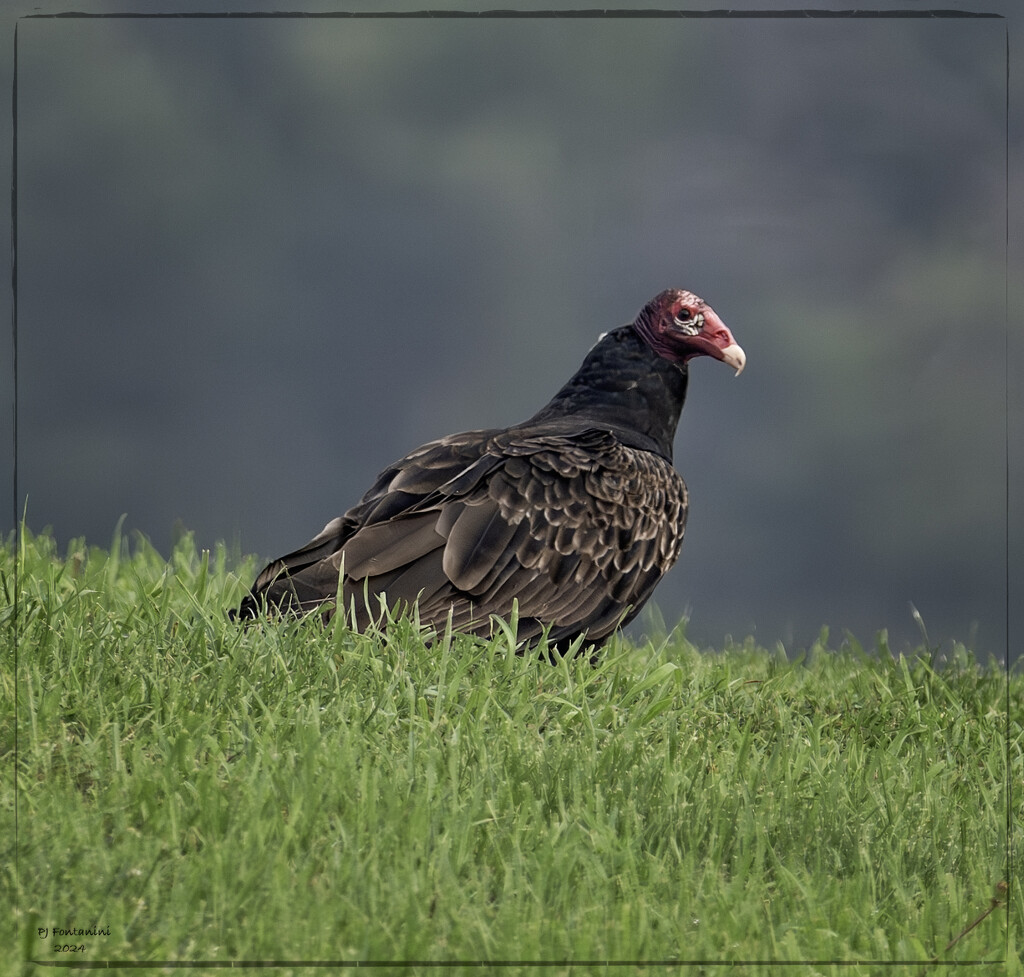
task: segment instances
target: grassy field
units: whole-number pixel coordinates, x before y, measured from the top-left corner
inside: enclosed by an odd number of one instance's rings
[[[830,645],[825,635],[796,662],[749,642],[701,652],[679,633],[643,646],[614,641],[595,667],[583,659],[552,665],[512,654],[510,636],[490,642],[439,634],[431,647],[408,621],[367,637],[314,622],[237,627],[224,617],[254,569],[195,549],[187,536],[167,562],[144,544],[57,553],[51,539],[27,535],[0,553],[2,672],[2,884],[15,898],[1,970],[20,973],[20,961],[294,961],[276,972],[320,973],[300,961],[453,961],[443,972],[482,973],[473,961],[548,961],[544,967],[503,966],[499,973],[775,973],[769,961],[791,961],[784,974],[925,973],[964,972],[963,961],[984,961],[970,973],[1021,975],[1021,799],[1024,794],[1024,678],[976,664],[964,648],[895,659],[881,646],[867,656],[851,637]],[[14,586],[20,590],[18,674],[12,652]],[[1018,847],[1008,864],[1007,831],[1013,829]],[[603,960],[648,962],[600,968]],[[17,834],[13,831],[17,745]],[[667,968],[666,960],[706,962]]]

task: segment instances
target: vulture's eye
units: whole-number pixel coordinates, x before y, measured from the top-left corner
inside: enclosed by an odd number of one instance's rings
[[[676,323],[683,324],[691,321],[692,317],[690,310],[682,307],[675,315]]]

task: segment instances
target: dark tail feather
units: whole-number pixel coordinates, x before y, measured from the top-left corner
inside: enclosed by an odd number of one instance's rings
[[[322,607],[324,603],[336,601],[336,589],[327,594],[323,588],[307,584],[285,572],[263,588],[255,588],[243,598],[238,608],[229,611],[229,619],[243,621],[252,620],[269,613],[285,616],[299,616],[310,613]]]
[[[342,547],[353,527],[341,517],[330,522],[316,537],[303,547],[270,563],[261,571],[251,589],[237,608],[228,612],[230,620],[252,620],[269,611],[299,616],[319,609],[326,601],[335,599],[337,591],[337,571],[323,571],[306,574],[301,572],[324,562]]]

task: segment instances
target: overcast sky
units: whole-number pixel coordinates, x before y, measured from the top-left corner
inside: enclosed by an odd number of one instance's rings
[[[536,411],[574,370],[599,333],[625,322],[663,287],[691,288],[712,303],[749,355],[742,378],[712,360],[695,361],[675,455],[692,497],[683,557],[654,596],[669,627],[688,614],[690,637],[717,646],[726,634],[799,650],[825,625],[870,643],[886,627],[896,647],[919,638],[909,605],[919,608],[933,642],[971,641],[982,654],[1005,655],[1007,603],[1020,603],[1020,335],[1016,304],[1007,334],[1006,21],[997,19],[584,18],[524,19],[21,19],[18,24],[17,117],[18,499],[4,459],[4,531],[27,499],[29,527],[106,546],[119,516],[167,552],[176,522],[194,531],[201,547],[223,539],[268,558],[298,546],[359,498],[381,468],[425,440],[458,430],[515,423]],[[1011,214],[1020,213],[1020,127],[1011,126]],[[1007,540],[1007,441],[1013,506]]]

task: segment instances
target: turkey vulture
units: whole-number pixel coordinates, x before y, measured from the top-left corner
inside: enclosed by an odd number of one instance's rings
[[[233,616],[252,619],[267,607],[295,615],[320,610],[329,615],[340,598],[354,627],[362,629],[380,614],[381,594],[393,609],[417,604],[420,622],[443,630],[450,614],[454,631],[486,636],[492,633],[491,614],[508,619],[518,600],[518,640],[533,643],[547,629],[550,644],[563,651],[579,636],[597,646],[638,613],[680,552],[688,506],[686,485],[672,466],[673,441],[687,386],[687,362],[706,354],[742,371],[746,356],[720,318],[702,299],[688,291],[666,289],[646,304],[633,322],[603,334],[575,374],[535,416],[511,428],[468,431],[426,443],[386,469],[357,505],[329,522],[307,545],[267,565]]]

